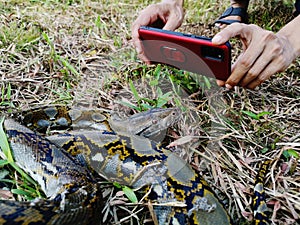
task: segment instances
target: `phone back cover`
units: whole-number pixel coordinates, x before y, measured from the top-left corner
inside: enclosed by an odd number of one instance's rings
[[[210,39],[192,35],[188,35],[176,32],[167,31],[146,27],[141,27],[139,31],[140,36],[144,49],[145,54],[152,63],[161,63],[170,65],[179,69],[188,71],[226,81],[230,74],[231,67],[230,46],[226,45],[216,46],[211,43]],[[216,57],[211,57],[210,54],[216,54]],[[212,53],[213,50],[216,53]]]

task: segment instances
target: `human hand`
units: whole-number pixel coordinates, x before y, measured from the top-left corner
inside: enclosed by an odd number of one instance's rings
[[[133,42],[136,48],[139,58],[149,64],[150,63],[144,53],[139,35],[138,30],[141,26],[148,26],[152,24],[158,20],[160,20],[164,23],[163,29],[170,30],[174,30],[180,26],[183,20],[184,15],[183,11],[183,7],[182,5],[183,1],[179,0],[165,0],[160,3],[150,5],[140,12],[139,16],[137,18],[134,22],[132,26],[132,36]]]
[[[277,72],[285,70],[296,57],[296,54],[292,44],[285,36],[278,33],[276,34],[270,31],[265,30],[253,24],[249,25],[237,23],[230,25],[214,36],[212,43],[216,45],[222,44],[229,40],[232,37],[238,37],[241,39],[243,46],[243,54],[242,52],[232,67],[232,73],[226,82],[221,81],[217,81],[217,84],[221,86],[225,86],[230,89],[234,86],[238,85],[246,88],[253,89],[269,78],[269,77]]]

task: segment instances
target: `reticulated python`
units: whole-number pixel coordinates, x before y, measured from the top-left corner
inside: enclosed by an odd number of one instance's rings
[[[231,224],[231,220],[223,206],[201,176],[184,161],[169,150],[162,147],[156,142],[144,137],[159,139],[160,133],[178,118],[178,111],[173,109],[158,109],[132,116],[124,120],[111,120],[109,113],[101,111],[70,110],[65,107],[51,107],[42,109],[27,112],[21,116],[21,121],[26,127],[9,118],[5,120],[4,125],[16,162],[39,183],[47,196],[48,200],[36,200],[32,202],[17,202],[5,200],[0,200],[0,224],[101,224],[102,193],[92,172],[96,172],[106,179],[136,188],[150,185],[152,189],[149,199],[160,203],[181,202],[185,203],[186,207],[162,206],[155,206],[154,210],[159,224],[181,225],[188,224]],[[259,173],[256,185],[256,197],[254,207],[256,214],[255,224],[266,224],[265,208],[260,207],[264,204],[262,182],[263,173]],[[65,129],[73,127],[70,131],[48,136],[45,138],[29,129],[27,127],[40,132],[48,132],[52,129]]]

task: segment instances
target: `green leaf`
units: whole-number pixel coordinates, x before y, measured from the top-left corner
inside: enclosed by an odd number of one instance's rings
[[[122,190],[129,200],[133,203],[137,203],[138,201],[138,200],[133,190],[130,188],[126,186],[124,186],[123,185]]]
[[[113,182],[113,185],[118,188],[121,189],[122,187],[122,185],[117,182]]]
[[[99,14],[95,20],[95,24],[97,28],[100,28],[101,26],[101,18]]]
[[[11,98],[11,86],[9,82],[7,89],[7,99],[10,100]]]
[[[66,60],[60,56],[58,55],[56,55],[57,59],[69,70],[74,74],[77,76],[81,76],[80,75],[74,67]]]
[[[20,195],[25,197],[26,199],[30,200],[32,199],[34,194],[32,196],[32,193],[28,191],[20,189],[11,189],[11,192],[14,194]]]
[[[254,113],[250,111],[243,111],[241,112],[247,115],[253,119],[258,120],[258,118],[257,114]]]
[[[143,98],[139,99],[142,100],[152,105],[154,105],[156,102],[156,100],[152,100],[148,98]]]
[[[299,159],[300,157],[298,152],[292,149],[287,149],[289,150],[284,150],[282,154],[283,154],[286,159],[289,159],[291,157],[296,157],[294,158]]]
[[[29,182],[36,186],[37,186],[37,182],[34,180],[21,169],[15,162],[11,162],[10,165],[20,174],[22,174],[20,175]]]
[[[3,166],[8,164],[10,163],[6,160],[0,160],[0,166]]]
[[[160,98],[157,100],[157,104],[156,107],[161,108],[162,107],[169,102],[170,99],[166,98]]]
[[[150,86],[157,86],[159,83],[159,81],[155,79],[156,80],[151,80],[149,83]]]
[[[9,183],[14,184],[17,182],[15,180],[9,179],[0,179],[0,182],[5,183]]]
[[[129,85],[132,92],[136,100],[139,101],[140,99],[139,95],[134,85],[132,80],[129,80]]]
[[[161,71],[162,67],[161,69],[161,64],[157,64],[157,65],[153,73],[156,78],[157,82],[158,81],[160,77]]]
[[[269,115],[272,113],[264,111],[262,112],[258,114],[257,113],[258,118],[260,118],[265,115]]]
[[[4,131],[3,127],[4,117],[3,117],[1,118],[0,119],[0,147],[2,151],[6,157],[6,158],[8,162],[9,163],[10,163],[14,162],[12,154],[10,148],[7,138],[7,137]]]
[[[141,105],[142,109],[141,111],[143,111],[148,110],[154,108],[152,106],[146,103],[142,103]]]
[[[208,89],[211,89],[211,83],[209,79],[207,77],[203,76],[203,78],[205,85]]]
[[[243,111],[241,112],[247,115],[253,119],[258,120],[262,117],[262,116],[272,114],[269,112],[264,111],[262,112],[257,114],[250,111]]]
[[[261,152],[263,154],[267,153],[269,149],[265,147],[265,148],[262,149]]]
[[[127,102],[121,101],[118,102],[118,103],[128,107],[134,109],[138,111],[140,111],[142,110],[138,107],[134,105]]]

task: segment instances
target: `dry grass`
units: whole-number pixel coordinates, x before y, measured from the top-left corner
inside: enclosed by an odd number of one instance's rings
[[[163,67],[159,71],[156,66],[147,67],[138,60],[130,40],[130,26],[139,11],[152,2],[130,1],[60,1],[56,0],[32,1],[19,0],[7,1],[0,0],[0,88],[1,92],[0,107],[2,113],[7,113],[13,110],[30,108],[35,106],[56,103],[112,108],[132,113],[133,110],[119,103],[121,99],[128,103],[137,104],[128,83],[128,79],[132,79],[139,94],[145,98],[156,99],[160,97],[155,81],[159,78],[159,83],[166,83],[160,87],[165,92],[171,91],[167,105],[179,105],[186,111],[170,136],[193,136],[194,144],[186,146],[179,154],[193,164],[227,203],[229,212],[238,223],[246,223],[244,218],[252,219],[251,205],[254,179],[261,162],[267,159],[276,159],[266,179],[266,187],[268,204],[273,210],[272,221],[276,224],[296,224],[300,211],[299,158],[293,157],[284,158],[283,153],[290,149],[299,153],[300,147],[299,121],[300,109],[300,99],[299,60],[295,61],[286,72],[276,75],[255,91],[239,88],[229,91],[217,87],[212,80],[210,89],[203,85],[203,78],[199,79],[198,84],[201,88],[199,92],[188,92],[178,95],[174,93],[167,75],[177,76],[177,80],[181,79],[175,70]],[[228,1],[187,1],[185,22],[179,30],[210,37],[218,31],[210,25],[228,6]],[[293,9],[291,1],[277,1],[252,1],[250,9],[250,21],[272,30],[276,31],[288,20]],[[114,221],[136,220],[136,216],[120,218],[114,213],[116,209],[139,211],[138,208],[121,205],[125,200],[119,196],[112,195],[108,212],[115,215]],[[240,43],[233,39],[233,59],[240,52]],[[181,73],[182,77],[181,83],[186,84],[189,79]],[[262,112],[269,113],[255,119],[253,114],[257,115]]]

